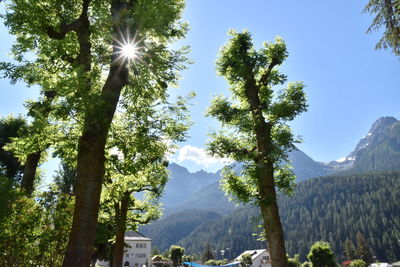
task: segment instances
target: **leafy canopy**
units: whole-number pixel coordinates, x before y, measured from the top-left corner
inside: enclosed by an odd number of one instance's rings
[[[301,141],[294,136],[287,122],[292,120],[299,114],[307,109],[306,98],[303,90],[304,86],[302,82],[291,82],[286,84],[287,79],[285,75],[279,72],[278,68],[284,61],[288,55],[284,41],[278,36],[274,42],[264,42],[260,49],[256,49],[253,44],[250,33],[246,31],[239,33],[232,30],[228,32],[231,36],[226,45],[222,47],[217,63],[217,69],[219,74],[227,79],[230,85],[231,97],[217,96],[212,102],[206,113],[220,121],[225,130],[211,133],[211,140],[208,144],[208,150],[212,155],[233,160],[240,163],[239,171],[231,165],[224,168],[223,173],[223,186],[226,191],[232,194],[234,199],[245,202],[258,202],[260,190],[257,186],[257,164],[260,158],[273,166],[276,186],[284,192],[290,193],[294,185],[294,175],[288,163],[287,152],[295,148],[294,143]],[[270,144],[267,155],[260,155],[258,148],[258,141],[256,137],[256,130],[259,125],[259,121],[264,121],[271,129],[266,133]],[[256,92],[253,96],[249,91]]]

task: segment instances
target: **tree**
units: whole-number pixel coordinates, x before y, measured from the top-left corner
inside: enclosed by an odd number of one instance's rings
[[[301,265],[300,261],[300,257],[297,253],[293,258],[289,258],[288,261],[289,267],[300,267]]]
[[[29,198],[20,192],[11,204],[10,214],[0,221],[0,249],[2,252],[0,255],[0,266],[61,266],[65,250],[67,244],[68,234],[72,218],[73,200],[70,196],[60,193],[56,187],[52,186],[50,191],[40,193],[33,198]]]
[[[352,261],[349,266],[350,267],[366,267],[367,265],[363,260],[359,259]]]
[[[202,256],[202,262],[204,263],[210,260],[215,259],[215,257],[210,245],[208,244],[207,244]]]
[[[188,128],[184,108],[177,108],[185,102],[175,103],[173,108],[169,106],[161,108],[153,103],[146,103],[146,99],[142,99],[141,112],[129,113],[119,113],[113,122],[107,146],[109,150],[106,163],[105,189],[102,194],[102,208],[107,214],[106,218],[114,220],[115,236],[115,242],[113,252],[113,266],[122,266],[124,247],[124,238],[126,229],[136,229],[139,224],[145,224],[160,217],[158,200],[163,192],[168,176],[166,154],[171,152],[175,142],[183,139]],[[158,118],[158,122],[154,126],[154,121],[146,118],[149,113]],[[140,200],[133,195],[140,192],[145,193],[144,197]],[[182,122],[173,117],[183,118]],[[169,113],[164,109],[169,108]],[[170,142],[164,142],[165,138]]]
[[[373,264],[373,259],[370,246],[368,245],[367,241],[363,235],[359,232],[358,232],[356,237],[357,243],[356,253],[357,259],[361,259],[362,260],[368,265],[370,265],[372,262]]]
[[[386,28],[385,29],[383,36],[377,44],[376,47],[378,49],[386,48],[385,49],[391,48],[394,54],[400,56],[400,0],[369,0],[363,12],[367,12],[375,16],[370,27],[369,27],[367,32],[377,31],[382,27]]]
[[[5,118],[0,119],[0,176],[8,178],[16,182],[20,182],[22,177],[23,171],[23,167],[18,160],[18,158],[14,156],[12,152],[5,150],[6,146],[11,143],[13,139],[25,134],[27,130],[27,124],[25,120],[21,117],[14,118],[10,116]]]
[[[320,241],[316,242],[312,246],[308,255],[308,258],[314,267],[336,267],[335,257],[333,252],[328,242]]]
[[[228,131],[222,132],[215,132],[211,134],[212,140],[208,145],[208,150],[212,155],[240,162],[241,171],[234,170],[232,165],[226,166],[223,171],[223,188],[237,201],[255,204],[259,207],[262,215],[266,237],[269,247],[273,266],[287,266],[287,259],[276,196],[276,186],[279,190],[289,193],[293,190],[295,176],[288,165],[283,163],[288,161],[287,152],[294,148],[295,139],[287,123],[306,110],[307,106],[302,83],[298,82],[289,84],[274,96],[274,88],[285,83],[286,77],[277,70],[287,56],[286,46],[282,38],[277,38],[275,43],[264,43],[263,48],[256,50],[253,45],[249,32],[238,33],[234,31],[229,31],[232,37],[222,49],[217,64],[219,74],[225,77],[231,85],[232,97],[232,102],[221,96],[214,99],[208,110],[208,115],[217,118]]]
[[[245,253],[244,255],[243,253],[240,260],[243,265],[247,267],[247,266],[251,266],[252,262],[252,257],[249,253]]]
[[[70,166],[65,162],[61,162],[61,164],[58,171],[54,178],[54,181],[57,186],[62,193],[70,195],[74,195],[74,186],[76,182],[76,169]]]
[[[228,260],[227,259],[219,260],[212,259],[207,261],[204,264],[207,266],[220,266],[228,264]]]
[[[72,226],[63,266],[86,266],[90,264],[95,236],[95,228],[98,215],[100,196],[105,169],[105,147],[111,123],[118,104],[133,112],[140,103],[136,102],[137,95],[143,94],[154,100],[167,101],[166,88],[177,81],[177,72],[183,68],[182,63],[185,59],[182,51],[171,51],[167,43],[183,36],[186,29],[185,25],[179,22],[184,6],[183,0],[168,1],[164,0],[143,1],[139,0],[109,0],[93,1],[89,0],[59,1],[42,1],[28,2],[21,0],[6,1],[7,8],[4,20],[11,33],[18,36],[12,51],[17,64],[5,63],[0,66],[8,77],[23,80],[29,85],[38,85],[43,92],[56,91],[48,119],[60,123],[64,121],[76,121],[76,131],[80,132],[76,158],[77,180],[75,190],[76,199]],[[34,57],[24,58],[24,52],[34,53]]]
[[[343,246],[344,254],[347,260],[352,260],[356,259],[356,252],[355,247],[353,243],[350,239],[346,239]]]
[[[179,246],[172,245],[169,250],[170,256],[174,266],[176,267],[177,266],[182,265],[182,258],[184,254],[185,250],[185,249]]]

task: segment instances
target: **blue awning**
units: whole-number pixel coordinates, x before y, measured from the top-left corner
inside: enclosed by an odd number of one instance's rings
[[[203,265],[193,262],[182,262],[186,265],[194,267],[228,267],[239,266],[240,263],[238,262],[228,264],[220,266],[213,266],[207,265]]]

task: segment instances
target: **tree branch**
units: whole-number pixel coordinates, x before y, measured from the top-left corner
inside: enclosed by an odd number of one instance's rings
[[[262,76],[258,82],[258,87],[265,85],[267,85],[267,82],[269,77],[271,73],[273,68],[278,64],[278,61],[274,59],[273,58],[271,62],[268,67],[268,68],[264,74]]]
[[[76,31],[78,29],[80,22],[78,18],[77,20],[76,20],[69,24],[65,24],[64,22],[61,22],[60,31],[56,31],[53,27],[50,26],[46,28],[46,32],[49,37],[54,39],[61,40],[65,37],[66,34],[72,31]]]

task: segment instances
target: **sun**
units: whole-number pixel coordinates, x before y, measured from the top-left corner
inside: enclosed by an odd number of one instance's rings
[[[127,43],[121,46],[121,53],[122,57],[123,57],[129,60],[134,60],[138,58],[139,54],[139,50],[136,44],[134,43]]]
[[[122,34],[120,38],[123,40],[116,40],[118,44],[117,48],[117,52],[115,52],[118,56],[116,60],[121,60],[128,61],[128,63],[134,62],[140,60],[140,58],[142,50],[140,46],[140,40],[138,41],[134,38],[130,38],[127,34],[126,39]]]

